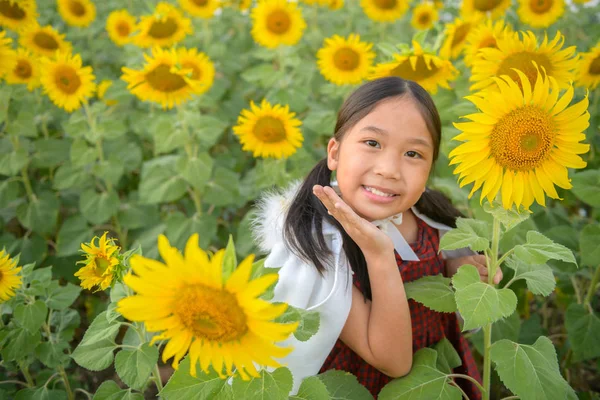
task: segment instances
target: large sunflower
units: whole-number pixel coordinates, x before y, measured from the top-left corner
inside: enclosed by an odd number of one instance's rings
[[[338,85],[353,84],[359,83],[367,77],[376,54],[371,49],[373,44],[360,41],[359,35],[355,34],[350,34],[347,39],[337,35],[325,39],[325,45],[317,53],[317,63],[321,73],[327,80]]]
[[[53,27],[49,25],[42,27],[35,22],[29,25],[20,32],[19,45],[31,51],[38,56],[53,57],[57,51],[64,53],[69,53],[72,51],[72,47],[71,43],[65,40],[65,35],[57,32]]]
[[[8,300],[15,295],[15,290],[20,287],[22,283],[21,278],[18,274],[22,267],[16,267],[17,263],[15,260],[10,258],[10,255],[3,250],[0,250],[0,303]]]
[[[444,34],[445,38],[441,48],[440,55],[444,58],[455,59],[461,54],[465,47],[469,35],[480,22],[481,18],[479,15],[475,14],[464,19],[456,18],[453,22],[446,24]]]
[[[576,73],[577,84],[581,86],[594,90],[600,83],[600,40],[593,49],[588,52],[580,54],[581,58],[578,64],[577,75]]]
[[[138,25],[139,34],[133,39],[138,46],[145,48],[153,47],[157,46],[162,47],[169,47],[183,40],[189,34],[194,33],[190,19],[185,17],[177,8],[170,4],[165,2],[160,2],[156,7],[154,13],[151,15],[142,16]]]
[[[283,45],[294,45],[300,40],[306,27],[306,23],[299,8],[296,3],[288,3],[287,0],[262,0],[251,10],[252,26],[251,34],[256,42],[261,45],[268,48],[274,48]]]
[[[136,20],[134,16],[130,15],[126,9],[122,9],[111,12],[108,17],[106,23],[106,29],[111,40],[119,46],[123,46],[126,44],[131,43],[132,39],[132,35],[136,30]]]
[[[385,22],[392,22],[400,18],[405,14],[409,7],[409,0],[361,0],[360,5],[367,16],[374,21]]]
[[[547,75],[554,77],[561,88],[566,88],[574,78],[573,70],[577,67],[577,58],[575,45],[561,50],[565,39],[559,31],[549,43],[546,34],[542,43],[538,47],[538,42],[533,31],[521,32],[523,39],[519,40],[519,33],[506,34],[503,38],[497,39],[497,48],[484,48],[480,50],[481,57],[473,62],[472,72],[470,81],[475,82],[469,89],[478,90],[486,88],[494,84],[494,76],[508,75],[515,81],[520,82],[513,69],[519,69],[529,77],[532,86],[535,82],[537,70],[533,62],[543,69]]]
[[[299,127],[302,122],[295,118],[295,113],[289,111],[289,107],[277,104],[273,106],[264,99],[259,108],[254,102],[250,102],[251,110],[243,109],[238,119],[238,125],[233,128],[233,132],[238,135],[242,146],[242,150],[252,151],[254,157],[261,157],[266,158],[271,157],[278,158],[287,157],[293,154],[302,145],[303,137]]]
[[[158,239],[158,249],[164,263],[136,255],[130,260],[132,271],[124,277],[124,283],[137,293],[118,302],[118,311],[129,320],[144,322],[147,330],[151,332],[160,332],[152,341],[167,340],[162,357],[164,362],[173,356],[173,367],[177,369],[181,359],[189,352],[191,376],[196,376],[198,360],[202,371],[208,372],[210,366],[224,379],[223,366],[228,376],[236,370],[244,380],[260,376],[254,364],[271,367],[279,367],[279,363],[272,358],[283,358],[293,349],[280,347],[275,344],[286,339],[296,330],[298,323],[285,324],[272,321],[283,314],[288,307],[286,303],[275,305],[259,298],[267,288],[277,281],[277,274],[269,274],[250,281],[254,254],[245,258],[227,280],[223,276],[224,250],[220,250],[211,256],[198,247],[198,235],[194,234],[188,239],[183,256],[176,248],[171,247],[166,237],[161,234]]]
[[[6,31],[0,31],[0,78],[9,73],[14,69],[16,62],[16,55],[15,51],[11,48],[12,39],[6,36]]]
[[[57,0],[59,13],[63,19],[68,25],[80,27],[87,27],[96,19],[96,8],[93,2],[89,0]]]
[[[200,82],[194,94],[200,94],[209,90],[213,84],[215,75],[215,70],[214,65],[208,56],[204,53],[200,52],[195,48],[190,49],[182,48],[177,49],[177,55],[182,69],[192,71],[188,76],[192,80]]]
[[[139,71],[124,67],[122,69],[124,75],[120,78],[128,83],[128,89],[142,101],[151,101],[162,105],[163,108],[170,108],[187,100],[194,94],[200,93],[204,88],[201,80],[192,80],[193,70],[189,69],[184,69],[179,62],[175,49],[166,50],[157,47],[153,49],[152,56],[144,54],[146,62],[143,70]]]
[[[32,55],[27,49],[19,48],[16,52],[16,62],[14,68],[8,72],[5,78],[7,83],[12,84],[23,84],[27,85],[28,90],[31,91],[40,85],[40,71],[38,58]]]
[[[36,22],[38,15],[35,0],[0,0],[0,26],[14,30],[19,31],[28,25]]]
[[[519,0],[519,6],[517,9],[517,14],[522,22],[536,28],[544,28],[548,27],[558,20],[564,13],[565,9],[565,4],[564,0]]]
[[[182,9],[188,13],[193,16],[207,19],[212,18],[216,10],[222,6],[222,0],[178,0],[180,5]]]
[[[71,112],[77,109],[93,95],[96,88],[94,81],[95,77],[90,66],[82,67],[82,61],[79,54],[73,55],[66,53],[57,53],[56,57],[42,59],[41,82],[44,89],[44,93],[47,94],[54,104],[68,112]]]
[[[386,63],[382,63],[375,66],[369,79],[375,79],[388,76],[396,76],[416,82],[431,93],[436,93],[439,86],[450,89],[448,82],[456,79],[458,75],[458,71],[449,60],[443,59],[428,51],[423,50],[418,42],[413,41],[413,50],[406,53],[394,55],[394,61]]]
[[[464,61],[467,66],[472,66],[474,60],[480,58],[479,50],[483,48],[497,48],[497,40],[503,38],[508,33],[512,33],[512,27],[502,19],[499,19],[495,21],[488,19],[474,28],[473,28],[467,37],[466,41]]]
[[[107,232],[105,232],[99,240],[97,247],[94,242],[99,237],[94,237],[89,244],[82,243],[81,248],[85,255],[86,259],[82,261],[76,263],[86,265],[73,274],[81,280],[81,287],[85,289],[91,289],[96,285],[98,290],[106,290],[112,283],[120,263],[118,257],[119,251],[119,247],[114,243],[114,239],[107,239]]]
[[[511,0],[462,0],[461,15],[465,17],[476,15],[488,17],[495,19],[499,17],[504,16],[505,12],[511,5]]]
[[[439,15],[436,7],[434,3],[430,2],[423,2],[414,7],[412,14],[411,24],[415,29],[420,30],[426,30],[432,28],[434,24],[438,21]]]
[[[509,210],[514,203],[518,208],[521,204],[528,210],[534,200],[545,207],[545,194],[552,198],[559,198],[554,185],[567,189],[571,188],[567,168],[584,168],[586,164],[579,155],[587,152],[590,146],[579,142],[585,139],[584,130],[589,126],[588,97],[567,108],[573,97],[574,90],[571,85],[559,100],[559,88],[555,79],[538,73],[533,89],[527,76],[519,70],[520,86],[506,74],[495,80],[500,88],[498,92],[487,91],[466,97],[478,107],[481,112],[465,116],[473,122],[455,123],[455,127],[463,132],[453,139],[465,142],[450,152],[451,164],[459,164],[453,173],[459,174],[460,186],[475,183],[469,196],[482,187],[481,202],[485,196],[491,203],[501,189],[502,206]]]

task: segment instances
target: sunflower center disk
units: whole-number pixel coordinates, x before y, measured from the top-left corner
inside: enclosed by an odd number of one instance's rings
[[[356,69],[359,64],[359,55],[353,50],[349,48],[341,48],[336,51],[333,57],[334,63],[338,69],[346,71],[350,71]]]
[[[471,27],[470,24],[463,24],[458,27],[455,32],[454,36],[452,40],[452,46],[453,48],[457,45],[463,42],[469,32]]]
[[[7,0],[0,0],[0,13],[10,19],[16,20],[20,20],[24,19],[26,15],[24,11],[20,8],[19,8],[17,4],[14,4]]]
[[[208,0],[192,0],[193,3],[199,7],[204,7],[208,4]]]
[[[186,328],[193,332],[197,338],[203,338],[214,341],[226,342],[238,339],[248,331],[246,315],[234,295],[226,291],[214,289],[200,284],[184,286],[173,303],[174,313]]]
[[[488,37],[483,39],[480,43],[478,48],[480,49],[483,48],[490,48],[492,47],[497,48],[497,43],[496,39],[492,36],[493,37]]]
[[[507,114],[496,124],[491,134],[490,142],[492,155],[501,166],[516,171],[528,171],[539,166],[547,157],[552,147],[555,135],[552,120],[544,111],[534,106],[524,106]]]
[[[19,60],[16,67],[14,71],[17,76],[22,79],[27,79],[31,78],[32,74],[32,70],[31,65],[28,61],[24,60]]]
[[[191,69],[192,71],[191,79],[195,80],[199,80],[201,78],[202,74],[200,69],[195,65],[191,63],[182,63],[182,69]]]
[[[497,7],[501,2],[503,0],[475,0],[473,4],[474,8],[479,11],[484,12],[490,11]]]
[[[552,75],[553,71],[550,61],[546,55],[529,52],[520,52],[509,55],[501,62],[496,75],[509,75],[521,88],[521,82],[519,76],[512,68],[519,69],[528,77],[532,87],[534,87],[537,77],[538,72],[532,61],[534,61],[541,68],[542,66],[545,70],[547,75]]]
[[[95,263],[99,273],[100,274],[97,275],[102,276],[110,265],[110,262],[102,255],[98,255],[95,259]]]
[[[256,123],[254,127],[254,135],[262,141],[268,143],[273,143],[283,141],[286,137],[286,133],[285,128],[282,122],[278,119],[271,117],[266,116],[259,119]]]
[[[400,77],[406,79],[417,81],[421,81],[435,75],[438,71],[438,69],[433,62],[430,65],[432,69],[428,69],[425,61],[421,55],[417,59],[416,67],[414,71],[408,58],[402,62],[397,66],[390,71],[390,75]]]
[[[168,18],[163,21],[157,21],[153,22],[148,32],[148,35],[154,38],[159,39],[168,38],[172,36],[176,32],[178,28],[176,21],[172,18]]]
[[[590,65],[589,69],[589,73],[593,75],[600,75],[600,56],[599,56],[595,58]]]
[[[428,24],[430,21],[430,15],[427,13],[423,13],[419,15],[418,19],[419,23],[425,25],[423,24]]]
[[[117,32],[118,30],[119,35],[125,37],[129,36],[130,32],[130,28],[128,23],[124,22],[120,22],[116,27]]]
[[[398,1],[396,0],[374,0],[375,5],[380,9],[384,9],[388,10],[392,9],[397,6]]]
[[[33,41],[36,45],[41,48],[47,50],[55,50],[59,48],[58,42],[50,35],[44,32],[39,32],[34,35]]]
[[[186,82],[181,76],[174,74],[170,72],[170,66],[162,64],[158,66],[146,75],[146,81],[155,89],[162,92],[173,92],[181,89],[187,86]]]
[[[531,0],[530,3],[530,10],[537,14],[544,14],[549,11],[553,4],[553,0]]]
[[[84,16],[86,14],[86,10],[85,8],[80,2],[76,1],[71,1],[69,5],[69,8],[72,13],[77,16],[80,17]]]
[[[78,90],[81,85],[81,81],[75,70],[70,67],[64,66],[59,68],[56,72],[55,77],[55,82],[60,91],[64,93],[70,94],[74,94]]]
[[[281,35],[287,32],[290,28],[291,24],[291,20],[289,14],[282,10],[275,10],[268,16],[267,21],[267,27],[270,32]]]

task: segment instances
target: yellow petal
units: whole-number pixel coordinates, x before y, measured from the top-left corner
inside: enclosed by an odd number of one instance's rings
[[[572,186],[568,177],[568,172],[566,168],[558,164],[550,158],[543,163],[542,167],[546,174],[551,179],[553,183],[560,187],[564,189],[571,189]]]
[[[235,270],[231,275],[225,285],[226,290],[232,293],[237,293],[244,289],[249,280],[251,274],[253,261],[254,261],[254,255],[252,254],[245,258]]]
[[[502,185],[502,204],[505,209],[511,209],[512,205],[512,198],[513,194],[512,190],[513,186],[513,171],[507,170],[504,174]]]
[[[540,185],[546,194],[550,197],[555,199],[559,198],[557,193],[552,182],[545,173],[542,168],[536,168],[535,173],[537,179]]]

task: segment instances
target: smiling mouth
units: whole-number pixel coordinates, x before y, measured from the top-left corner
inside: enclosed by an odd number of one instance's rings
[[[383,197],[387,197],[389,198],[399,196],[396,194],[384,192],[382,191],[369,186],[364,186],[363,184],[363,188],[368,191],[376,195]]]

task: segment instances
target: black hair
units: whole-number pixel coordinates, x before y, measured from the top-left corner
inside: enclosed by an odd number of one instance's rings
[[[329,214],[323,204],[313,193],[313,185],[329,186],[332,175],[325,157],[312,169],[300,186],[290,206],[284,223],[283,236],[290,249],[299,257],[313,264],[322,275],[325,265],[331,252],[326,243],[322,231],[323,218],[340,230],[343,240],[343,249],[354,273],[361,286],[365,299],[371,299],[371,291],[366,261],[360,248],[345,231],[339,222]],[[348,131],[359,121],[367,115],[382,101],[387,99],[408,96],[414,99],[432,137],[434,147],[433,164],[438,156],[441,137],[441,121],[434,103],[429,94],[416,82],[396,77],[386,77],[371,81],[361,86],[345,100],[338,114],[334,137],[339,143]],[[443,193],[427,188],[416,204],[416,208],[422,213],[434,220],[456,228],[456,218],[462,215]],[[316,229],[316,238],[312,232]]]

